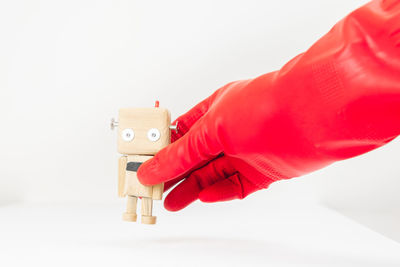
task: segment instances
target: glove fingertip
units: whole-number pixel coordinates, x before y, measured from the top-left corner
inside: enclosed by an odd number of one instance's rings
[[[175,212],[180,210],[183,208],[181,208],[177,205],[175,204],[177,203],[172,203],[166,199],[164,202],[164,205],[165,209],[171,212]]]
[[[159,181],[155,181],[154,178],[159,176],[158,175],[155,175],[155,171],[153,170],[158,168],[156,167],[153,159],[149,159],[151,160],[148,160],[142,164],[140,166],[137,172],[137,177],[141,184],[142,183],[144,185],[152,185],[160,183]]]
[[[197,199],[196,197],[187,196],[183,195],[180,198],[178,194],[174,194],[172,191],[166,198],[164,201],[164,206],[168,211],[175,212],[183,209]]]

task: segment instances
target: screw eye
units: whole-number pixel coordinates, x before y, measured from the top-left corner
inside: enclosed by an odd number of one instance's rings
[[[111,120],[110,126],[111,130],[114,130],[114,128],[118,127],[118,123],[113,117]]]
[[[147,132],[147,136],[150,141],[155,142],[160,139],[160,133],[158,129],[154,128],[151,129]]]
[[[127,128],[129,129],[124,129],[121,134],[124,141],[129,142],[133,140],[135,136],[135,134],[133,130],[134,129]]]

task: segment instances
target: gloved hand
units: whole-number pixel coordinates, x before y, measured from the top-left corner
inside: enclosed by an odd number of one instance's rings
[[[274,181],[300,176],[328,165],[336,161],[356,156],[386,144],[400,133],[400,1],[388,0],[375,0],[356,10],[341,21],[327,34],[312,46],[309,50],[290,61],[281,70],[263,75],[255,79],[233,82],[221,88],[178,119],[179,134],[172,137],[176,141],[162,150],[151,160],[144,163],[138,170],[138,177],[143,184],[166,182],[166,189],[183,179],[181,183],[173,189],[165,199],[165,207],[172,211],[180,210],[197,199],[207,203],[245,197],[252,192],[267,187]]]

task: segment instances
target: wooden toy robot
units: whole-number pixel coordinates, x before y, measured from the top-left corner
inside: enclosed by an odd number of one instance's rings
[[[171,126],[170,112],[167,109],[159,107],[158,100],[154,108],[123,108],[119,110],[119,121],[117,122],[112,119],[111,124],[111,130],[118,125],[118,135],[117,140],[118,152],[124,155],[119,159],[118,182],[118,195],[121,197],[127,197],[127,206],[126,211],[123,215],[123,220],[134,222],[137,220],[136,206],[138,197],[141,197],[141,222],[145,224],[156,224],[156,216],[152,215],[153,200],[161,200],[164,189],[164,185],[160,184],[152,186],[146,186],[141,184],[137,177],[137,171],[140,165],[145,161],[149,159],[161,149],[170,143],[170,133],[171,129],[177,130],[176,126]]]

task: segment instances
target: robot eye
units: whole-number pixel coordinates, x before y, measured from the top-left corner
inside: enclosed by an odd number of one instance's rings
[[[133,129],[127,128],[129,129],[124,129],[121,134],[122,135],[122,139],[127,142],[129,142],[133,140],[135,136],[135,134],[133,130]]]
[[[151,129],[147,132],[147,136],[150,141],[155,142],[158,140],[159,140],[160,136],[160,131],[158,129],[154,128]]]

